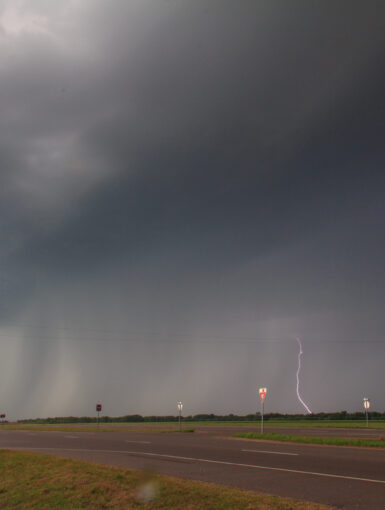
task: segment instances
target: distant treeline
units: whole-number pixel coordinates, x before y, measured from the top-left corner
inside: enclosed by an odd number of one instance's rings
[[[300,414],[291,414],[269,413],[264,415],[264,421],[273,420],[291,421],[302,420],[365,420],[365,412],[359,412],[349,413],[345,411],[331,413],[317,413],[308,415]],[[102,416],[98,419],[102,423],[108,423],[163,422],[177,422],[179,418],[173,415],[163,416],[143,416],[135,414],[116,417]],[[205,414],[190,415],[182,417],[183,422],[202,421],[260,421],[260,413],[241,416],[232,414],[225,415]],[[96,423],[98,418],[88,416],[78,417],[70,416],[68,417],[55,417],[31,419],[18,420],[18,423],[45,424],[84,423]],[[370,420],[385,420],[385,413],[373,412],[369,412],[368,415]]]

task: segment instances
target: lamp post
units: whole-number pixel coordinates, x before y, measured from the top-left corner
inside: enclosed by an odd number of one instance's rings
[[[363,400],[363,404],[365,409],[366,419],[366,425],[368,428],[368,410],[370,407],[370,399],[368,398],[364,398]]]
[[[178,409],[179,413],[179,430],[181,433],[181,414],[183,407],[183,405],[181,401],[178,401],[177,404]]]

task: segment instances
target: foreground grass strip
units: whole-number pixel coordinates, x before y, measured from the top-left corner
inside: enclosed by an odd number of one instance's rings
[[[242,438],[262,440],[272,440],[276,441],[297,443],[314,444],[340,446],[370,447],[385,448],[385,438],[376,440],[368,439],[342,438],[317,437],[305,436],[296,436],[273,433],[263,433],[265,434],[250,432],[244,433],[237,433],[233,435],[233,437]]]
[[[189,481],[126,469],[105,466],[92,463],[27,452],[15,452],[7,450],[0,450],[0,508],[12,510],[37,509],[71,509],[82,510],[117,509],[121,510],[145,508],[149,510],[161,509],[186,510],[219,510],[224,509],[250,510],[254,509],[265,510],[327,510],[331,507],[273,496],[261,495],[246,491],[218,486],[206,483]]]

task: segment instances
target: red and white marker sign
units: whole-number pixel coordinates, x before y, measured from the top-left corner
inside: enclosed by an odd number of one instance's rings
[[[365,409],[369,409],[370,407],[370,400],[366,398],[363,401],[364,407]]]
[[[96,410],[97,412],[101,412],[102,410],[102,405],[98,403],[96,406]]]
[[[264,402],[266,395],[267,389],[265,388],[260,388],[259,391],[260,398],[262,403],[264,403]]]

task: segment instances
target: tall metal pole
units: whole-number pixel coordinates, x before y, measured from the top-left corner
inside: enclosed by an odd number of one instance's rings
[[[99,411],[97,411],[97,428],[99,432]]]
[[[265,433],[264,432],[264,402],[262,402],[262,409],[261,426],[261,434]]]
[[[364,398],[363,401],[364,406],[365,410],[366,422],[366,427],[368,427],[368,410],[370,407],[370,399],[368,398]]]
[[[181,401],[178,401],[177,404],[178,409],[179,413],[178,417],[179,425],[179,430],[181,433],[181,412],[183,408],[183,405]]]
[[[264,432],[264,402],[266,395],[267,389],[265,388],[259,388],[259,394],[261,401],[262,406],[261,425],[261,434],[265,433]]]

